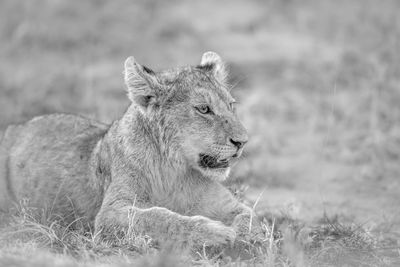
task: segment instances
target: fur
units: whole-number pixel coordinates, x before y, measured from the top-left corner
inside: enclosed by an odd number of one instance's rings
[[[160,242],[171,241],[180,246],[195,249],[205,245],[222,245],[260,232],[260,228],[250,208],[238,202],[220,182],[226,178],[230,168],[217,169],[200,167],[199,154],[208,154],[214,158],[234,162],[241,153],[242,148],[238,148],[229,140],[238,140],[244,144],[247,140],[247,134],[230,105],[234,101],[224,83],[226,70],[218,55],[207,52],[198,67],[184,67],[157,73],[140,65],[130,56],[125,64],[125,82],[132,103],[120,120],[107,125],[74,115],[59,114],[37,117],[19,126],[10,126],[4,135],[0,148],[0,183],[1,189],[0,208],[4,209],[16,206],[22,200],[27,200],[29,205],[36,208],[50,217],[70,223],[76,221],[94,229],[104,237],[111,238],[119,233],[127,234],[132,227],[136,234],[145,234]],[[195,106],[206,103],[212,108],[213,114],[200,114]],[[248,232],[252,221],[252,233]]]

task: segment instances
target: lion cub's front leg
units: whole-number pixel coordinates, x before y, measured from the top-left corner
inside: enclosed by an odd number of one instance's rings
[[[198,250],[204,246],[217,246],[234,242],[236,236],[236,232],[233,228],[225,226],[220,222],[212,220],[202,216],[184,216],[161,207],[154,207],[143,209],[127,205],[118,207],[118,203],[117,206],[102,207],[96,219],[96,231],[101,231],[103,236],[109,237],[118,233],[127,234],[133,229],[135,234],[141,234],[150,236],[153,240],[179,248],[184,249]]]
[[[257,216],[254,211],[250,208],[244,205],[240,205],[239,212],[234,218],[232,225],[240,239],[244,239],[248,241],[259,241],[264,238],[264,232],[261,227],[261,224]]]
[[[264,236],[260,221],[254,211],[249,207],[239,202],[231,193],[231,192],[220,184],[214,183],[209,188],[202,204],[203,210],[200,214],[219,220],[232,227],[236,231],[238,240],[246,240],[246,241],[263,239]]]

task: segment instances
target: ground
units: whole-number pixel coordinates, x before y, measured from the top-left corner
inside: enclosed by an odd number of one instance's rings
[[[310,227],[321,226],[312,237],[327,236],[325,226],[344,236],[370,236],[373,241],[365,242],[374,248],[367,258],[359,257],[351,265],[379,266],[394,265],[399,263],[400,215],[400,168],[398,163],[400,156],[400,32],[399,1],[345,0],[334,1],[322,0],[180,1],[131,1],[3,0],[0,4],[0,130],[10,124],[24,121],[36,115],[58,112],[77,113],[109,123],[120,116],[129,103],[125,94],[121,72],[123,60],[132,54],[141,63],[157,70],[178,65],[197,64],[203,52],[210,50],[217,52],[231,65],[233,92],[239,103],[238,111],[250,133],[250,140],[241,163],[236,166],[228,183],[249,185],[245,193],[246,200],[257,204],[255,208],[261,216],[268,213],[289,217]],[[55,261],[57,266],[96,265],[100,262],[105,265],[119,266],[175,263],[176,259],[159,253],[156,260],[147,256],[133,256],[115,248],[97,245],[91,240],[44,222],[33,222],[24,210],[8,232],[29,232],[23,239],[3,234],[0,251],[0,265],[41,266]],[[276,241],[260,262],[266,265],[312,265],[324,249],[315,249],[309,254],[302,244],[281,247]],[[210,259],[203,255],[195,264],[230,264],[226,260]],[[138,254],[152,255],[146,244],[141,244]],[[78,239],[81,245],[76,255],[70,250]],[[331,259],[322,258],[325,263],[335,265]],[[32,237],[32,231],[41,235]]]

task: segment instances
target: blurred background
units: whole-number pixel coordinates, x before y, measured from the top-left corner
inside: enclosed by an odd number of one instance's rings
[[[181,1],[129,0],[107,1],[103,0],[81,1],[55,0],[0,0],[0,131],[9,124],[22,122],[37,115],[59,112],[80,114],[108,123],[120,117],[129,103],[125,93],[122,76],[123,61],[132,54],[139,62],[156,70],[183,65],[199,64],[202,53],[209,50],[216,51],[230,65],[233,94],[239,101],[238,112],[251,136],[241,163],[236,166],[229,183],[250,185],[245,195],[254,202],[260,195],[257,210],[283,213],[308,222],[316,221],[325,214],[364,224],[377,224],[400,228],[400,15],[400,2],[395,0],[303,0],[261,0]]]

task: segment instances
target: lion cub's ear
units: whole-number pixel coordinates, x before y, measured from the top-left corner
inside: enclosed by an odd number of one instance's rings
[[[134,102],[140,106],[145,109],[150,105],[154,104],[158,100],[160,92],[161,86],[154,72],[150,69],[137,63],[132,55],[126,59],[124,66],[124,77],[125,83],[127,87],[128,92],[128,96],[132,102]]]
[[[200,68],[206,69],[212,71],[213,74],[218,81],[222,83],[225,83],[228,75],[228,72],[224,63],[221,58],[217,53],[209,51],[203,54],[200,65]]]

